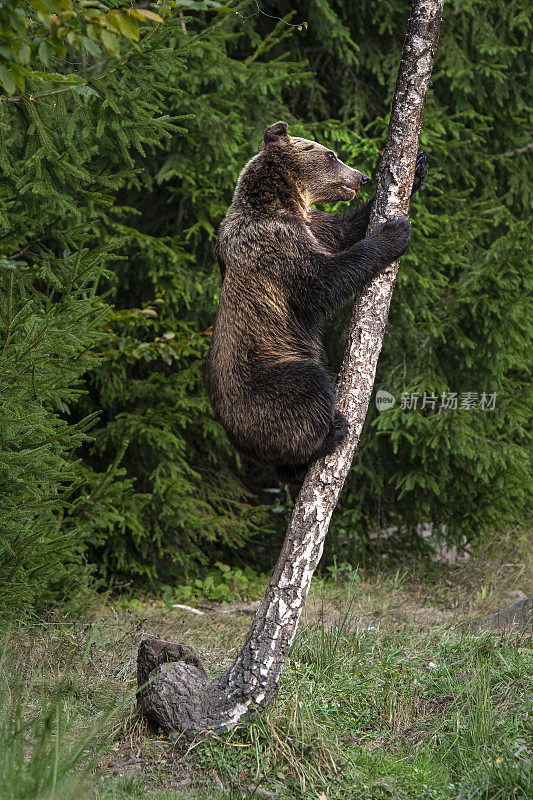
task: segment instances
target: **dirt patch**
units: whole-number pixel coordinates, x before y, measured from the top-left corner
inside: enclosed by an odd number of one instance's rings
[[[417,710],[417,715],[439,714],[446,711],[447,707],[455,701],[455,696],[451,694],[428,700],[424,700],[419,702]]]

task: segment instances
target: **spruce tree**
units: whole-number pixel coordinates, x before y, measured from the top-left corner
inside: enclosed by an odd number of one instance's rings
[[[127,234],[108,229],[124,213],[116,202],[118,189],[137,179],[133,154],[158,145],[179,128],[163,107],[163,85],[152,75],[157,66],[161,78],[179,63],[161,54],[162,44],[180,24],[177,13],[127,8],[114,4],[75,8],[66,0],[26,3],[3,2],[0,15],[2,37],[0,80],[6,93],[0,99],[0,160],[2,172],[0,196],[1,255],[0,266],[0,501],[2,520],[0,543],[0,604],[4,612],[47,597],[49,587],[77,577],[72,565],[80,561],[86,533],[101,510],[99,492],[111,475],[91,473],[89,490],[86,486],[87,470],[75,456],[93,419],[74,410],[81,394],[83,374],[99,362],[94,348],[108,333],[109,308],[98,295],[99,287]],[[115,495],[129,491],[129,482],[112,480]]]

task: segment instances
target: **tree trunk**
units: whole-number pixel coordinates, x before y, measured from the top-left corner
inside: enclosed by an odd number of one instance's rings
[[[350,434],[333,454],[317,462],[310,468],[298,497],[275,570],[242,649],[232,665],[219,678],[209,679],[199,660],[189,648],[150,638],[142,642],[138,653],[138,685],[150,684],[137,693],[141,713],[169,733],[174,731],[191,739],[207,730],[222,732],[268,704],[276,693],[281,673],[295,635],[313,573],[320,559],[331,516],[344,483],[365,420],[398,267],[395,262],[356,301],[350,328],[346,352],[337,387],[337,405],[350,421]],[[408,26],[394,97],[390,124],[368,231],[387,218],[406,215],[408,211],[426,97],[439,35],[443,0],[414,0]]]

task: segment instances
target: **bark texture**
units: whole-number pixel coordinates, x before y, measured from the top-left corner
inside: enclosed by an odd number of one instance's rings
[[[337,386],[337,405],[350,421],[351,433],[335,453],[315,463],[310,469],[300,492],[274,573],[243,646],[235,661],[219,678],[209,679],[198,658],[189,648],[148,638],[140,644],[138,657],[138,699],[140,711],[162,729],[192,738],[207,730],[222,732],[268,704],[277,690],[280,676],[296,632],[301,612],[314,571],[320,559],[331,516],[345,481],[366,416],[398,267],[396,262],[371,284],[355,304],[344,361]],[[368,231],[387,218],[407,215],[410,199],[426,96],[430,85],[442,14],[443,0],[414,0],[396,86],[388,135],[380,171],[376,196]]]

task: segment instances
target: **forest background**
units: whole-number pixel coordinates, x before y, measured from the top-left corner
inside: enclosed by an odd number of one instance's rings
[[[204,366],[221,283],[212,245],[241,168],[258,149],[265,127],[278,119],[288,120],[292,134],[314,138],[335,149],[345,162],[375,176],[384,142],[409,5],[405,0],[217,3],[209,0],[148,3],[4,0],[0,5],[0,259],[0,606],[11,613],[57,600],[91,584],[148,588],[187,598],[208,590],[219,600],[227,596],[237,575],[242,584],[271,567],[279,550],[293,499],[271,470],[240,460],[214,418],[204,389]],[[528,417],[531,406],[531,18],[526,0],[448,0],[421,141],[430,165],[425,188],[412,202],[413,244],[402,262],[374,387],[394,395],[395,405],[379,412],[374,402],[328,537],[323,566],[360,563],[370,556],[369,537],[373,531],[397,526],[409,547],[419,547],[418,525],[429,522],[450,543],[487,541],[495,532],[523,526],[531,500]],[[350,310],[348,306],[325,325],[326,359],[333,372],[339,367]]]

